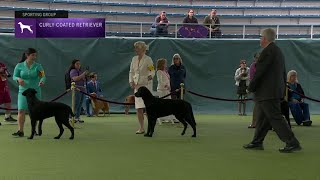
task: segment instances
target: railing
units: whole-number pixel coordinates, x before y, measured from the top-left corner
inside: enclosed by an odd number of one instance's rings
[[[230,39],[228,38],[237,39],[258,39],[263,29],[268,28],[274,28],[277,33],[277,39],[300,38],[313,39],[320,38],[320,24],[294,25],[287,25],[281,24],[277,25],[273,24],[268,25],[264,24],[259,25],[255,24],[221,24],[220,27],[221,32],[221,36],[217,37],[207,31],[207,35],[200,38],[217,38]],[[179,38],[185,38],[179,31],[182,27],[195,25],[196,26],[205,28],[203,24],[189,24],[173,23],[169,24],[168,29],[168,34],[162,35],[163,34],[157,35],[151,33],[150,29],[153,23],[151,22],[138,22],[116,21],[106,21],[106,37],[156,37]],[[0,33],[14,33],[14,29],[10,23],[7,27],[5,26],[0,27]],[[0,20],[13,20],[13,18],[6,19],[1,17]]]
[[[208,32],[208,34],[201,38],[225,38],[248,39],[258,39],[263,29],[268,28],[274,28],[277,33],[277,39],[298,38],[307,38],[309,39],[320,38],[320,24],[296,25],[286,25],[282,24],[278,25],[272,24],[268,25],[262,24],[263,25],[251,24],[221,24],[220,27],[221,32],[221,36],[217,37],[211,36],[214,34]],[[202,24],[185,24],[179,23],[173,24],[169,24],[168,29],[168,34],[164,35],[155,35],[151,33],[152,22],[142,22],[106,21],[106,36],[116,36],[139,37],[161,37],[161,36],[173,38],[183,38],[183,35],[179,32],[180,28],[193,25],[199,27],[206,27]]]

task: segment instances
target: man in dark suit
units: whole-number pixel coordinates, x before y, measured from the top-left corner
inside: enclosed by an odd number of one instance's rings
[[[257,121],[255,133],[253,140],[250,143],[243,146],[246,149],[254,149],[263,150],[263,141],[269,130],[272,127],[282,141],[286,143],[285,147],[278,150],[285,153],[301,150],[300,142],[296,138],[281,114],[280,101],[284,96],[285,92],[286,76],[285,64],[284,57],[279,47],[274,43],[276,36],[276,32],[270,28],[263,31],[260,41],[260,45],[264,48],[256,65],[256,72],[252,80],[249,85],[248,90],[249,92],[253,92],[257,110]]]
[[[87,83],[87,88],[86,86],[87,92],[87,93],[91,94],[93,93],[97,94],[97,97],[103,97],[102,92],[102,90],[100,86],[100,82],[98,81],[97,80],[97,73],[94,72],[90,74],[91,81]],[[91,100],[89,96],[87,96],[86,99],[86,109],[87,115],[88,117],[92,116],[91,111],[90,113],[90,108]]]

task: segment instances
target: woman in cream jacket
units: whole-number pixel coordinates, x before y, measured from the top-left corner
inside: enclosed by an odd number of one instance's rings
[[[154,74],[155,76],[154,66],[151,58],[145,54],[147,49],[147,45],[143,41],[139,41],[134,43],[134,45],[135,51],[137,55],[132,58],[131,66],[130,64],[129,79],[130,86],[135,92],[137,91],[139,87],[143,86],[147,87],[152,93],[152,85]],[[136,134],[144,134],[144,117],[143,110],[145,107],[144,103],[142,98],[139,98],[135,97],[135,107],[137,110],[137,115],[139,122],[140,127]]]

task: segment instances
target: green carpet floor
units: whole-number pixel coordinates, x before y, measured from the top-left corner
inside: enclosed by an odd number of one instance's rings
[[[278,148],[285,146],[278,138],[274,132],[270,131],[265,140],[265,151],[244,150],[241,145],[249,142],[255,130],[247,128],[252,116],[243,117],[228,115],[196,115],[196,120],[198,124],[198,138],[191,138],[192,132],[190,127],[184,137],[180,135],[182,128],[177,125],[167,124],[157,125],[154,137],[148,138],[135,134],[137,127],[136,115],[112,115],[105,117],[84,118],[85,124],[76,124],[75,139],[69,140],[70,133],[67,128],[60,141],[52,138],[58,134],[58,128],[53,119],[44,120],[43,131],[43,136],[29,140],[25,137],[21,138],[15,138],[11,135],[17,128],[16,124],[3,123],[0,127],[0,180],[49,180],[54,179],[65,180],[275,180],[320,180],[319,166],[320,162],[320,116],[311,116],[314,122],[312,127],[293,126],[293,130],[304,149],[300,152],[285,154],[278,153]],[[25,132],[27,137],[30,133],[30,123],[28,117]]]

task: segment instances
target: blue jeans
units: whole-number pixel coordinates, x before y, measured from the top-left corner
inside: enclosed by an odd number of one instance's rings
[[[91,113],[90,108],[91,110],[90,106],[91,102],[90,98],[87,97],[86,100],[86,111],[87,115],[92,115],[92,111]]]
[[[310,117],[309,108],[308,104],[303,102],[301,103],[297,103],[289,102],[289,106],[291,111],[292,117],[293,115],[294,119],[299,126],[303,121],[308,120],[310,120]]]
[[[84,96],[85,95],[80,92],[76,91],[75,94],[75,118],[78,119],[80,118],[81,109],[83,102]]]

